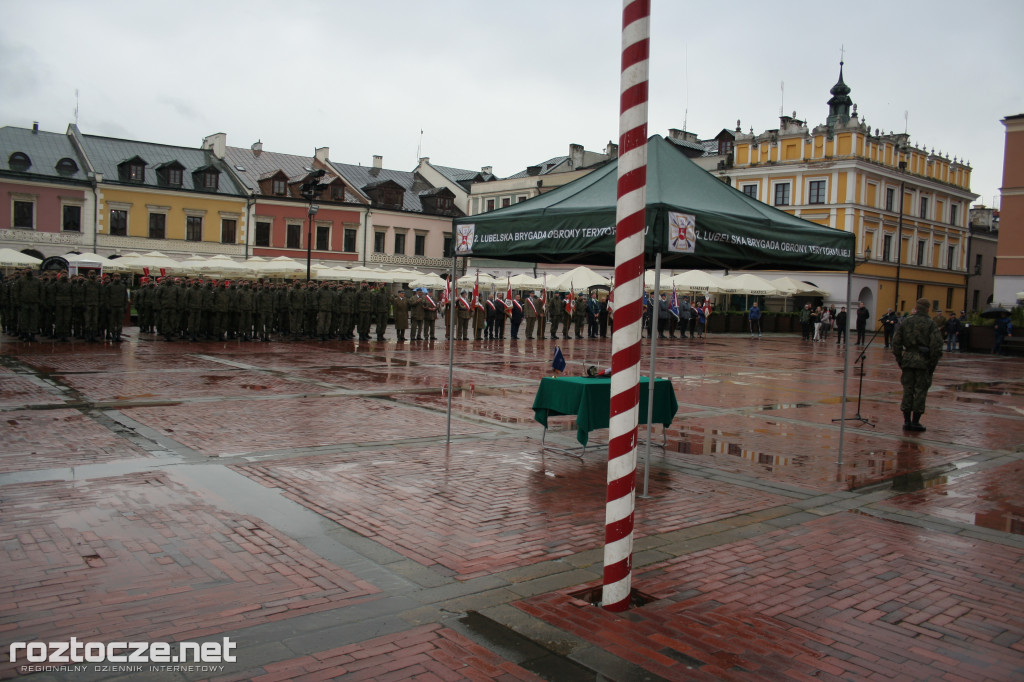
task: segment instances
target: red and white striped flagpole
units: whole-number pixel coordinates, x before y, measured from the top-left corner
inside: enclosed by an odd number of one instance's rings
[[[612,370],[604,560],[603,607],[612,611],[626,611],[630,604],[636,457],[637,453],[641,346],[641,328],[644,262],[644,236],[646,193],[648,76],[650,0],[623,0],[623,15],[615,264],[615,323],[612,338]]]

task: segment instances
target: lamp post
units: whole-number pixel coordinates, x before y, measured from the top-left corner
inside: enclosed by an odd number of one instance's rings
[[[893,308],[898,314],[899,310],[899,291],[902,256],[902,234],[904,207],[905,191],[905,179],[903,175],[906,169],[907,163],[904,157],[905,149],[899,149],[900,158],[898,165],[901,174],[897,236],[897,262],[895,284],[894,304]]]
[[[307,181],[301,187],[300,191],[303,197],[309,202],[308,213],[308,217],[309,223],[307,235],[307,254],[306,281],[309,282],[311,278],[311,260],[313,219],[318,211],[318,207],[314,202],[324,188],[319,181],[327,172],[323,169],[312,171],[312,169],[306,169],[311,171]]]

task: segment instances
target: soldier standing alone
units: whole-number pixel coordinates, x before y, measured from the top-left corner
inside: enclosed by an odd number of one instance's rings
[[[919,423],[925,408],[926,399],[934,371],[942,354],[942,339],[938,328],[929,316],[930,302],[926,299],[922,298],[917,301],[915,313],[898,326],[892,340],[892,350],[902,370],[901,382],[903,387],[901,406],[904,418],[903,429],[911,431],[926,431],[925,427]]]

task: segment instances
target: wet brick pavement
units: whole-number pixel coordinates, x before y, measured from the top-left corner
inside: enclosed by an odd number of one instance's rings
[[[606,452],[595,445],[580,459],[544,447],[531,408],[537,379],[547,375],[553,346],[561,345],[573,374],[609,363],[609,340],[457,342],[451,446],[445,446],[448,343],[165,343],[130,330],[125,344],[22,343],[0,336],[0,648],[16,641],[216,640],[228,637],[237,644],[237,660],[209,670],[34,672],[31,679],[405,680],[522,679],[1018,680],[1024,678],[1024,363],[1014,358],[948,353],[937,371],[922,434],[901,432],[899,369],[881,348],[868,349],[858,421],[859,368],[851,367],[845,423],[840,421],[843,357],[832,344],[805,343],[792,334],[659,342],[658,375],[672,378],[681,407],[662,448],[652,447],[647,496],[637,500],[633,587],[654,600],[621,615],[605,612],[588,601],[601,576]],[[546,436],[548,446],[575,447],[575,419],[560,416]],[[0,678],[27,674],[17,664],[5,663]]]

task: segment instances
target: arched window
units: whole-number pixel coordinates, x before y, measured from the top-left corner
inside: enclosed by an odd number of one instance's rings
[[[31,161],[27,154],[20,152],[13,152],[9,157],[8,163],[11,170],[18,171],[25,171],[32,166]]]
[[[67,176],[75,174],[79,169],[77,164],[73,159],[66,157],[59,159],[55,167],[55,168],[60,175]]]

